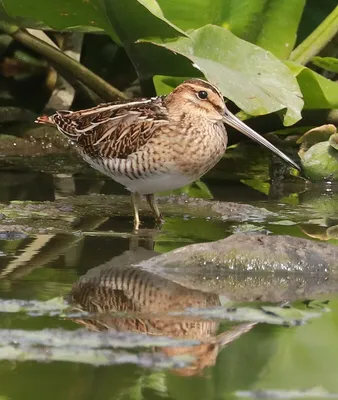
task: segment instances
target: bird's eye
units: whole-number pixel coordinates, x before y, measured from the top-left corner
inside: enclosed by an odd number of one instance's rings
[[[198,98],[202,100],[204,100],[208,98],[208,93],[205,91],[199,91],[197,94]]]

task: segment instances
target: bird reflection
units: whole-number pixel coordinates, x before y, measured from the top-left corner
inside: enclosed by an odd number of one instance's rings
[[[109,330],[134,332],[180,339],[198,340],[199,344],[176,347],[163,347],[154,350],[170,356],[187,355],[194,356],[194,361],[187,367],[173,371],[184,376],[199,374],[206,367],[214,365],[218,353],[224,346],[252,328],[253,324],[242,324],[233,327],[229,330],[218,335],[219,321],[210,320],[196,316],[176,315],[170,315],[171,312],[181,312],[188,308],[210,308],[222,305],[218,295],[188,288],[170,280],[134,266],[136,263],[154,256],[156,252],[139,247],[133,250],[126,251],[122,255],[115,257],[108,262],[90,270],[74,284],[68,300],[75,308],[91,313],[90,317],[85,317],[74,321],[96,331]]]

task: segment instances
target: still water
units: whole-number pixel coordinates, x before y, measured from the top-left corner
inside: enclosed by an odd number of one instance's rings
[[[135,266],[141,261],[189,244],[219,240],[237,232],[256,232],[300,237],[336,245],[338,236],[338,199],[335,186],[329,183],[309,186],[303,181],[284,177],[280,174],[269,183],[269,168],[263,159],[226,159],[200,183],[175,196],[165,197],[159,203],[167,219],[161,231],[154,229],[149,211],[143,206],[143,228],[138,235],[132,233],[131,207],[123,188],[97,174],[71,156],[50,156],[33,158],[8,157],[0,159],[0,350],[0,399],[204,399],[225,399],[254,397],[271,398],[338,398],[338,299],[334,289],[315,298],[302,298],[292,302],[231,302],[220,292],[217,282],[228,278],[221,273],[212,277],[214,285],[187,285],[178,268],[169,278],[158,271],[144,271]],[[234,201],[232,216],[216,211],[211,205]],[[210,279],[210,270],[195,266],[200,280]],[[241,204],[248,204],[266,211],[239,212]],[[204,198],[199,201],[189,200],[189,196]],[[297,316],[289,318],[289,312]]]

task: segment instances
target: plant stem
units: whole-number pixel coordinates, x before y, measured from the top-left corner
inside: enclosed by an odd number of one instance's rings
[[[293,50],[289,58],[289,60],[305,65],[310,61],[313,56],[317,55],[338,32],[338,5],[316,29],[298,46]]]
[[[123,99],[129,98],[123,93],[105,81],[78,62],[74,60],[59,50],[51,46],[45,42],[33,36],[27,32],[14,25],[0,20],[0,29],[22,44],[28,47],[52,62],[55,68],[58,69],[58,65],[62,69],[69,72],[74,77],[96,93],[103,99],[106,101],[112,101],[118,98]]]

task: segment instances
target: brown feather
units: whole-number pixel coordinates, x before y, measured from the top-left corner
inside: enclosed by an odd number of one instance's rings
[[[153,136],[160,126],[168,123],[168,113],[163,101],[163,97],[156,97],[158,98],[136,100],[123,103],[119,102],[102,104],[96,107],[82,111],[73,112],[67,111],[59,111],[49,118],[48,122],[53,121],[57,128],[71,140],[77,144],[84,153],[91,157],[126,158],[148,142]],[[47,123],[47,119],[40,119],[36,122]]]

